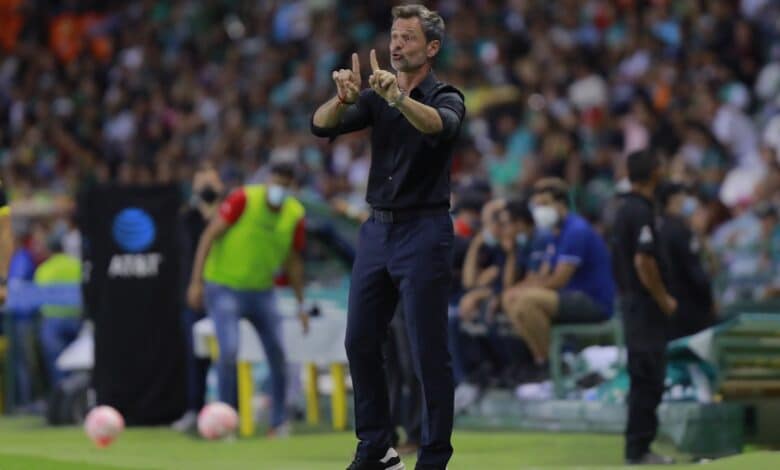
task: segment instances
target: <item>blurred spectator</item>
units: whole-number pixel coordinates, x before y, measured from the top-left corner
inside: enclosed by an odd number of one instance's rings
[[[40,331],[40,341],[43,352],[44,360],[50,381],[49,385],[53,389],[66,377],[66,373],[57,367],[56,360],[64,350],[78,335],[81,325],[81,309],[70,305],[44,304],[40,307],[41,318]],[[36,285],[42,287],[54,285],[63,286],[70,286],[75,289],[81,289],[81,260],[65,253],[61,239],[53,238],[48,241],[51,255],[35,269],[34,280]]]
[[[685,183],[702,196],[702,208],[694,215],[695,231],[710,248],[718,276],[714,278],[718,304],[777,295],[766,252],[758,249],[771,239],[755,211],[767,203],[780,208],[780,46],[778,1],[708,1],[670,0],[662,2],[583,0],[536,0],[474,3],[463,0],[438,0],[430,3],[444,15],[449,34],[436,64],[437,76],[465,91],[468,114],[455,154],[452,179],[462,189],[486,181],[487,193],[510,197],[526,194],[540,176],[560,176],[571,186],[573,201],[589,221],[609,220],[607,202],[626,177],[625,158],[632,151],[656,144],[670,160],[674,180]],[[345,136],[331,148],[308,134],[308,116],[331,92],[331,71],[348,63],[350,53],[356,50],[363,56],[384,39],[390,26],[384,13],[396,1],[248,2],[178,0],[166,3],[132,0],[124,2],[59,2],[56,8],[23,8],[0,17],[0,166],[15,224],[68,212],[78,191],[96,183],[144,184],[177,181],[188,197],[191,177],[202,161],[211,161],[229,191],[249,181],[262,181],[272,162],[292,162],[304,169],[303,190],[353,217],[364,217],[369,151],[364,135]],[[473,212],[463,208],[455,226],[466,237],[479,232]],[[451,304],[461,300],[457,284]],[[452,196],[457,206],[460,189]]]
[[[764,203],[756,209],[756,214],[759,218],[761,225],[761,234],[758,247],[759,261],[759,271],[764,279],[764,283],[758,287],[762,291],[759,295],[758,299],[765,299],[775,297],[780,297],[780,220],[777,209],[770,204]]]
[[[482,211],[482,231],[472,238],[463,266],[462,283],[465,292],[459,303],[458,310],[460,317],[466,321],[475,319],[482,310],[489,316],[493,315],[498,307],[498,298],[502,285],[502,267],[504,259],[504,254],[502,244],[504,232],[499,215],[506,205],[506,201],[502,199],[496,199],[486,203]]]
[[[33,400],[33,383],[32,372],[35,361],[35,349],[33,339],[38,336],[34,333],[35,317],[35,310],[30,310],[9,310],[3,313],[11,317],[10,331],[4,332],[13,338],[11,352],[14,358],[13,369],[15,389],[8,393],[14,393],[13,402],[19,405],[27,405]],[[32,230],[28,227],[17,231],[14,246],[14,251],[10,262],[8,274],[8,283],[33,281],[36,265],[32,251],[29,247],[32,242]]]
[[[533,217],[538,230],[549,232],[553,239],[547,249],[546,258],[539,270],[503,293],[503,306],[517,333],[524,339],[531,351],[537,365],[543,366],[548,358],[550,330],[551,323],[583,323],[604,321],[612,315],[614,290],[609,253],[603,240],[583,218],[569,211],[569,192],[567,184],[557,177],[539,180],[534,187],[534,194],[531,200]]]
[[[673,183],[664,183],[657,189],[658,201],[662,215],[658,230],[660,250],[665,258],[668,270],[666,283],[670,293],[678,302],[678,309],[672,318],[671,338],[677,338],[694,334],[712,325],[714,318],[712,288],[710,277],[705,270],[701,258],[701,242],[690,228],[690,219],[698,209],[698,199],[689,193],[684,185]]]
[[[467,406],[477,398],[481,390],[488,385],[513,386],[523,377],[524,367],[530,361],[521,340],[507,333],[499,316],[500,297],[506,283],[514,279],[522,279],[525,274],[530,258],[534,228],[533,219],[524,201],[495,199],[484,205],[480,232],[471,239],[463,268],[463,285],[466,290],[456,311],[460,317],[451,318],[449,332],[453,351],[457,387],[455,392],[456,412]]]
[[[215,215],[224,193],[224,187],[215,169],[207,163],[200,166],[193,178],[192,187],[192,196],[180,215],[179,224],[179,246],[181,257],[181,283],[179,287],[184,308],[182,314],[182,324],[186,347],[187,405],[185,414],[171,426],[180,432],[195,431],[197,424],[197,415],[205,402],[207,372],[210,363],[209,359],[195,357],[193,338],[193,326],[199,320],[205,317],[205,312],[201,309],[196,310],[187,305],[186,294],[198,243],[208,223]]]

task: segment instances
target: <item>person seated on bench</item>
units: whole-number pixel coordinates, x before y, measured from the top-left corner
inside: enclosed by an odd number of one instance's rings
[[[523,277],[534,227],[532,217],[525,201],[507,201],[497,199],[487,203],[483,209],[481,231],[471,240],[463,267],[463,285],[466,290],[457,307],[458,315],[455,322],[450,322],[450,334],[452,339],[453,361],[458,364],[461,374],[456,378],[455,407],[458,412],[476,400],[482,388],[489,384],[500,386],[514,386],[519,373],[531,362],[530,356],[520,337],[501,335],[499,323],[496,319],[501,294],[506,277]]]
[[[482,230],[470,240],[462,271],[462,285],[464,293],[460,300],[458,307],[459,317],[465,321],[475,320],[483,309],[483,305],[488,305],[488,311],[495,312],[497,301],[496,294],[501,290],[503,252],[501,244],[503,228],[500,218],[500,214],[506,206],[506,201],[502,199],[493,199],[485,204],[482,210]]]
[[[614,290],[610,258],[605,242],[586,220],[568,210],[568,185],[560,178],[545,178],[535,183],[531,203],[531,209],[537,230],[550,233],[551,241],[545,249],[544,261],[537,272],[529,273],[524,280],[507,289],[502,296],[502,305],[516,332],[525,340],[537,365],[543,367],[547,364],[551,323],[596,323],[608,320],[612,314]]]

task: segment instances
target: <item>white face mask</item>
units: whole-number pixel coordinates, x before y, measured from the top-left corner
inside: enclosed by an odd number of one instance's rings
[[[486,229],[482,231],[483,235],[483,240],[484,244],[490,247],[495,246],[498,242],[496,238],[491,231],[490,231]]]
[[[267,200],[270,205],[277,208],[281,206],[288,193],[287,189],[281,185],[275,184],[270,184],[267,189]]]
[[[542,205],[540,206],[535,206],[532,211],[532,216],[537,227],[543,230],[550,230],[559,222],[559,215],[553,206],[546,205]]]

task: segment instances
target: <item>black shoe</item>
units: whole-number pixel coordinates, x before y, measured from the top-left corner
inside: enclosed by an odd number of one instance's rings
[[[405,470],[405,467],[397,452],[391,446],[387,451],[384,457],[378,460],[367,460],[357,456],[347,469],[348,470]]]
[[[627,465],[671,465],[675,463],[674,459],[670,457],[661,455],[652,452],[648,452],[641,457],[637,459],[627,459],[626,462]]]

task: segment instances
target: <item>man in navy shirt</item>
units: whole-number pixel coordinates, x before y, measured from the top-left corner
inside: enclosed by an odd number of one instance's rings
[[[541,366],[547,362],[551,323],[584,323],[605,321],[612,315],[614,290],[610,259],[605,242],[586,220],[568,210],[568,185],[558,178],[545,178],[536,183],[531,201],[532,211],[537,230],[548,232],[551,238],[547,245],[540,269],[534,273],[529,273],[523,281],[506,291],[503,296],[504,310],[518,333],[526,342],[537,364]]]
[[[390,36],[390,60],[398,75],[381,69],[374,49],[370,56],[372,74],[369,79],[370,89],[361,90],[360,62],[354,53],[352,70],[333,71],[338,94],[319,107],[312,117],[312,132],[318,136],[334,138],[339,135],[370,127],[372,158],[366,198],[371,208],[369,219],[361,226],[351,280],[345,344],[354,388],[356,434],[360,442],[349,470],[402,470],[404,465],[391,445],[392,430],[381,348],[396,304],[402,301],[416,374],[421,384],[424,405],[421,440],[416,470],[444,470],[452,454],[451,435],[453,420],[453,377],[447,343],[447,321],[453,240],[453,225],[449,214],[450,172],[453,149],[465,112],[463,95],[456,89],[439,81],[432,72],[432,61],[439,52],[444,31],[444,21],[440,16],[421,5],[401,5],[393,8],[393,21]]]

